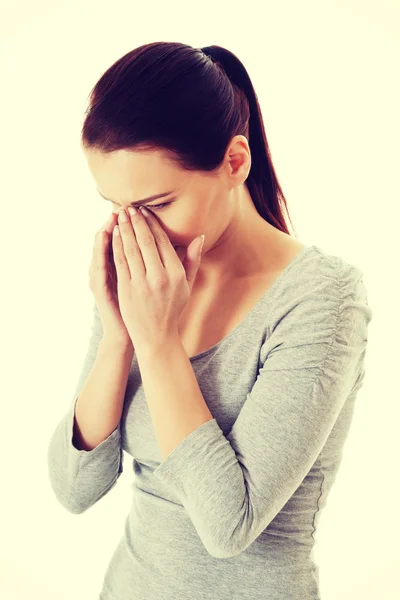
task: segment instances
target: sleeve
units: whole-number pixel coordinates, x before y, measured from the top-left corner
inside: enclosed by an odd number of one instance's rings
[[[362,374],[367,342],[367,328],[372,316],[360,270],[335,257],[330,257],[317,274],[310,269],[309,276],[302,276],[285,287],[278,286],[272,301],[273,311],[269,336],[262,345],[260,365],[256,380],[226,438],[215,419],[208,421],[189,434],[154,471],[154,475],[166,484],[179,497],[207,551],[216,558],[230,558],[244,551],[267,527],[298,488],[322,450],[346,400]]]
[[[47,456],[48,472],[51,486],[57,498],[64,508],[72,513],[79,514],[84,512],[104,496],[116,483],[123,469],[123,454],[120,442],[120,424],[110,435],[91,451],[79,450],[72,443],[75,408],[76,402],[90,372],[97,355],[98,346],[103,336],[102,323],[96,304],[94,310],[91,334],[88,348],[73,396],[73,401],[70,407],[53,432],[48,447]]]

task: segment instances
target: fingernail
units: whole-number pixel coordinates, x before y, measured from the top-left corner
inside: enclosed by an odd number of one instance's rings
[[[204,233],[201,237],[202,239],[200,249],[200,254],[202,254],[203,247],[204,243],[205,236]]]
[[[119,220],[122,222],[127,222],[128,220],[127,214],[126,213],[124,209],[121,209],[119,212]]]

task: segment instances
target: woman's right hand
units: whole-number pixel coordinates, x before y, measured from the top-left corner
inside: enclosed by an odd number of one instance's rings
[[[118,224],[118,216],[113,212],[105,226],[96,233],[94,243],[92,259],[89,271],[89,286],[94,296],[99,313],[102,321],[103,329],[103,337],[121,344],[134,350],[132,342],[121,315],[119,305],[117,290],[117,277],[115,265],[113,257],[112,238],[114,226]]]

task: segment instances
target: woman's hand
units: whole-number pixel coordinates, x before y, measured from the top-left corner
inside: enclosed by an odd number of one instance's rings
[[[125,215],[126,221],[119,220],[120,235],[113,234],[113,251],[117,277],[117,291],[121,315],[137,352],[142,349],[161,345],[168,339],[178,337],[179,318],[189,299],[201,260],[201,237],[196,237],[186,249],[186,255],[182,263],[167,235],[153,214],[149,210],[147,218],[140,211],[130,217],[123,209],[118,213]]]
[[[119,306],[117,288],[117,279],[113,256],[113,249],[111,240],[113,228],[117,222],[117,217],[113,212],[105,226],[96,233],[94,242],[92,259],[89,271],[89,275],[90,279],[89,286],[94,296],[99,313],[102,321],[103,329],[103,337],[114,341],[126,347],[130,347],[134,350],[132,342],[121,315]]]

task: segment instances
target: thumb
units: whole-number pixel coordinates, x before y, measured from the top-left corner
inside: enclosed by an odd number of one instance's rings
[[[191,290],[194,283],[201,261],[201,251],[203,246],[204,240],[204,235],[194,239],[191,243],[187,248],[185,257],[182,263],[186,273],[186,278],[188,282]]]

